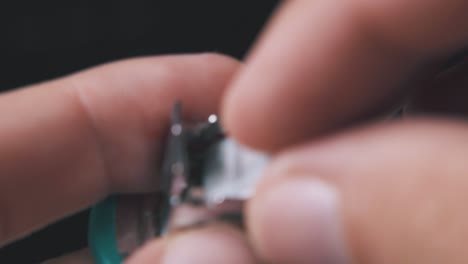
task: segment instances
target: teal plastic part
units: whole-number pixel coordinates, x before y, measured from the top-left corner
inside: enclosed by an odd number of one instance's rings
[[[93,207],[90,214],[89,231],[88,237],[90,246],[96,262],[96,264],[121,264],[124,258],[119,254],[116,237],[116,219],[117,199],[114,197],[110,197]]]

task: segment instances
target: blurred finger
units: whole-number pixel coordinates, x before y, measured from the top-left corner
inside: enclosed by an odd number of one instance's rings
[[[26,234],[66,215],[89,206],[112,192],[133,192],[154,189],[157,184],[157,164],[170,112],[175,101],[181,100],[186,112],[195,117],[204,117],[217,110],[223,89],[238,65],[236,61],[219,55],[207,54],[133,59],[109,64],[76,74],[72,76],[0,95],[0,245]]]
[[[385,110],[400,99],[407,89],[422,78],[435,62],[456,52],[468,44],[468,24],[466,17],[468,2],[461,0],[439,1],[365,1],[341,1],[337,0],[305,1],[284,1],[265,33],[250,55],[245,66],[231,84],[223,108],[223,118],[225,125],[232,135],[248,145],[269,150],[275,150],[353,123]]]
[[[468,183],[468,168],[466,160],[468,153],[468,126],[460,122],[433,120],[409,120],[403,122],[387,123],[363,128],[288,151],[278,158],[268,170],[265,179],[248,208],[248,224],[254,247],[264,259],[273,263],[467,263],[468,256],[462,248],[468,241],[468,216],[464,202],[468,197],[466,190]],[[333,260],[338,262],[319,262],[324,259]]]

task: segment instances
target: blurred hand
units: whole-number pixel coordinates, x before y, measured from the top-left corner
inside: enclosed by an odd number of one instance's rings
[[[451,68],[445,68],[468,45],[468,2],[460,0],[370,1],[363,0],[347,1],[284,1],[243,67],[230,84],[223,106],[223,122],[228,131],[241,142],[277,154],[247,209],[247,237],[234,229],[221,225],[193,231],[149,244],[132,258],[129,263],[397,263],[467,263],[468,215],[465,204],[468,199],[468,126],[464,120],[455,118],[466,116],[468,107],[465,87],[468,80],[468,64],[461,63]],[[402,99],[409,101],[408,118],[392,121],[374,121],[401,103]],[[411,117],[415,113],[426,116]]]
[[[135,59],[112,63],[56,80],[28,87],[0,95],[0,247],[59,219],[90,206],[111,193],[152,191],[157,184],[155,163],[158,159],[170,112],[176,100],[181,100],[187,115],[202,118],[218,110],[221,96],[238,65],[236,61],[223,56],[206,54],[202,55],[172,56]],[[83,251],[56,261],[60,263],[93,263],[88,251]]]
[[[359,0],[343,1],[337,0],[301,1],[297,0],[284,2],[251,53],[245,66],[230,85],[223,106],[224,124],[228,131],[240,141],[259,148],[277,150],[352,124],[386,112],[417,86],[427,86],[442,67],[468,46],[468,21],[466,17],[468,2],[461,0],[417,0],[413,1],[397,0]],[[455,83],[436,92],[451,90]]]
[[[466,263],[468,259],[464,246],[467,242],[468,218],[464,204],[468,182],[468,127],[463,120],[448,117],[466,115],[465,89],[467,65],[463,63],[443,72],[445,66],[468,42],[467,2],[459,0],[441,1],[285,1],[243,67],[228,88],[223,105],[223,124],[236,139],[251,146],[277,153],[247,210],[247,236],[237,229],[222,224],[191,231],[150,243],[129,259],[130,263]],[[16,115],[5,115],[0,132],[1,151],[0,204],[0,241],[6,243],[63,216],[90,205],[110,192],[127,192],[142,191],[157,183],[151,181],[151,162],[156,159],[160,137],[173,99],[181,97],[189,114],[206,115],[217,110],[225,86],[236,68],[236,62],[211,55],[198,57],[170,57],[129,61],[103,67],[60,80],[4,95],[0,99],[0,109]],[[410,103],[410,113],[432,113],[426,117],[393,121],[361,123],[383,114],[407,96]],[[72,256],[73,260],[90,261],[85,252]],[[73,262],[67,257],[57,261]]]

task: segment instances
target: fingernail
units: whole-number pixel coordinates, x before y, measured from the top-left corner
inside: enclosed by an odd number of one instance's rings
[[[262,257],[272,263],[332,263],[337,264],[348,263],[346,250],[341,221],[339,206],[339,196],[337,190],[330,185],[312,177],[290,177],[266,190],[253,200],[249,210],[249,218],[251,225],[251,232],[254,243]]]

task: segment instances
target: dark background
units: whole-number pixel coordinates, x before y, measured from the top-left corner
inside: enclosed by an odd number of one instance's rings
[[[228,1],[197,1],[157,0],[97,1],[17,1],[13,3],[2,3],[0,7],[0,32],[1,36],[0,49],[0,92],[25,85],[61,76],[94,65],[118,59],[144,55],[214,51],[227,54],[242,59],[278,1],[267,0],[261,1],[244,0]],[[88,211],[87,210],[51,226],[0,250],[0,263],[37,263],[54,256],[86,247],[86,240]]]

